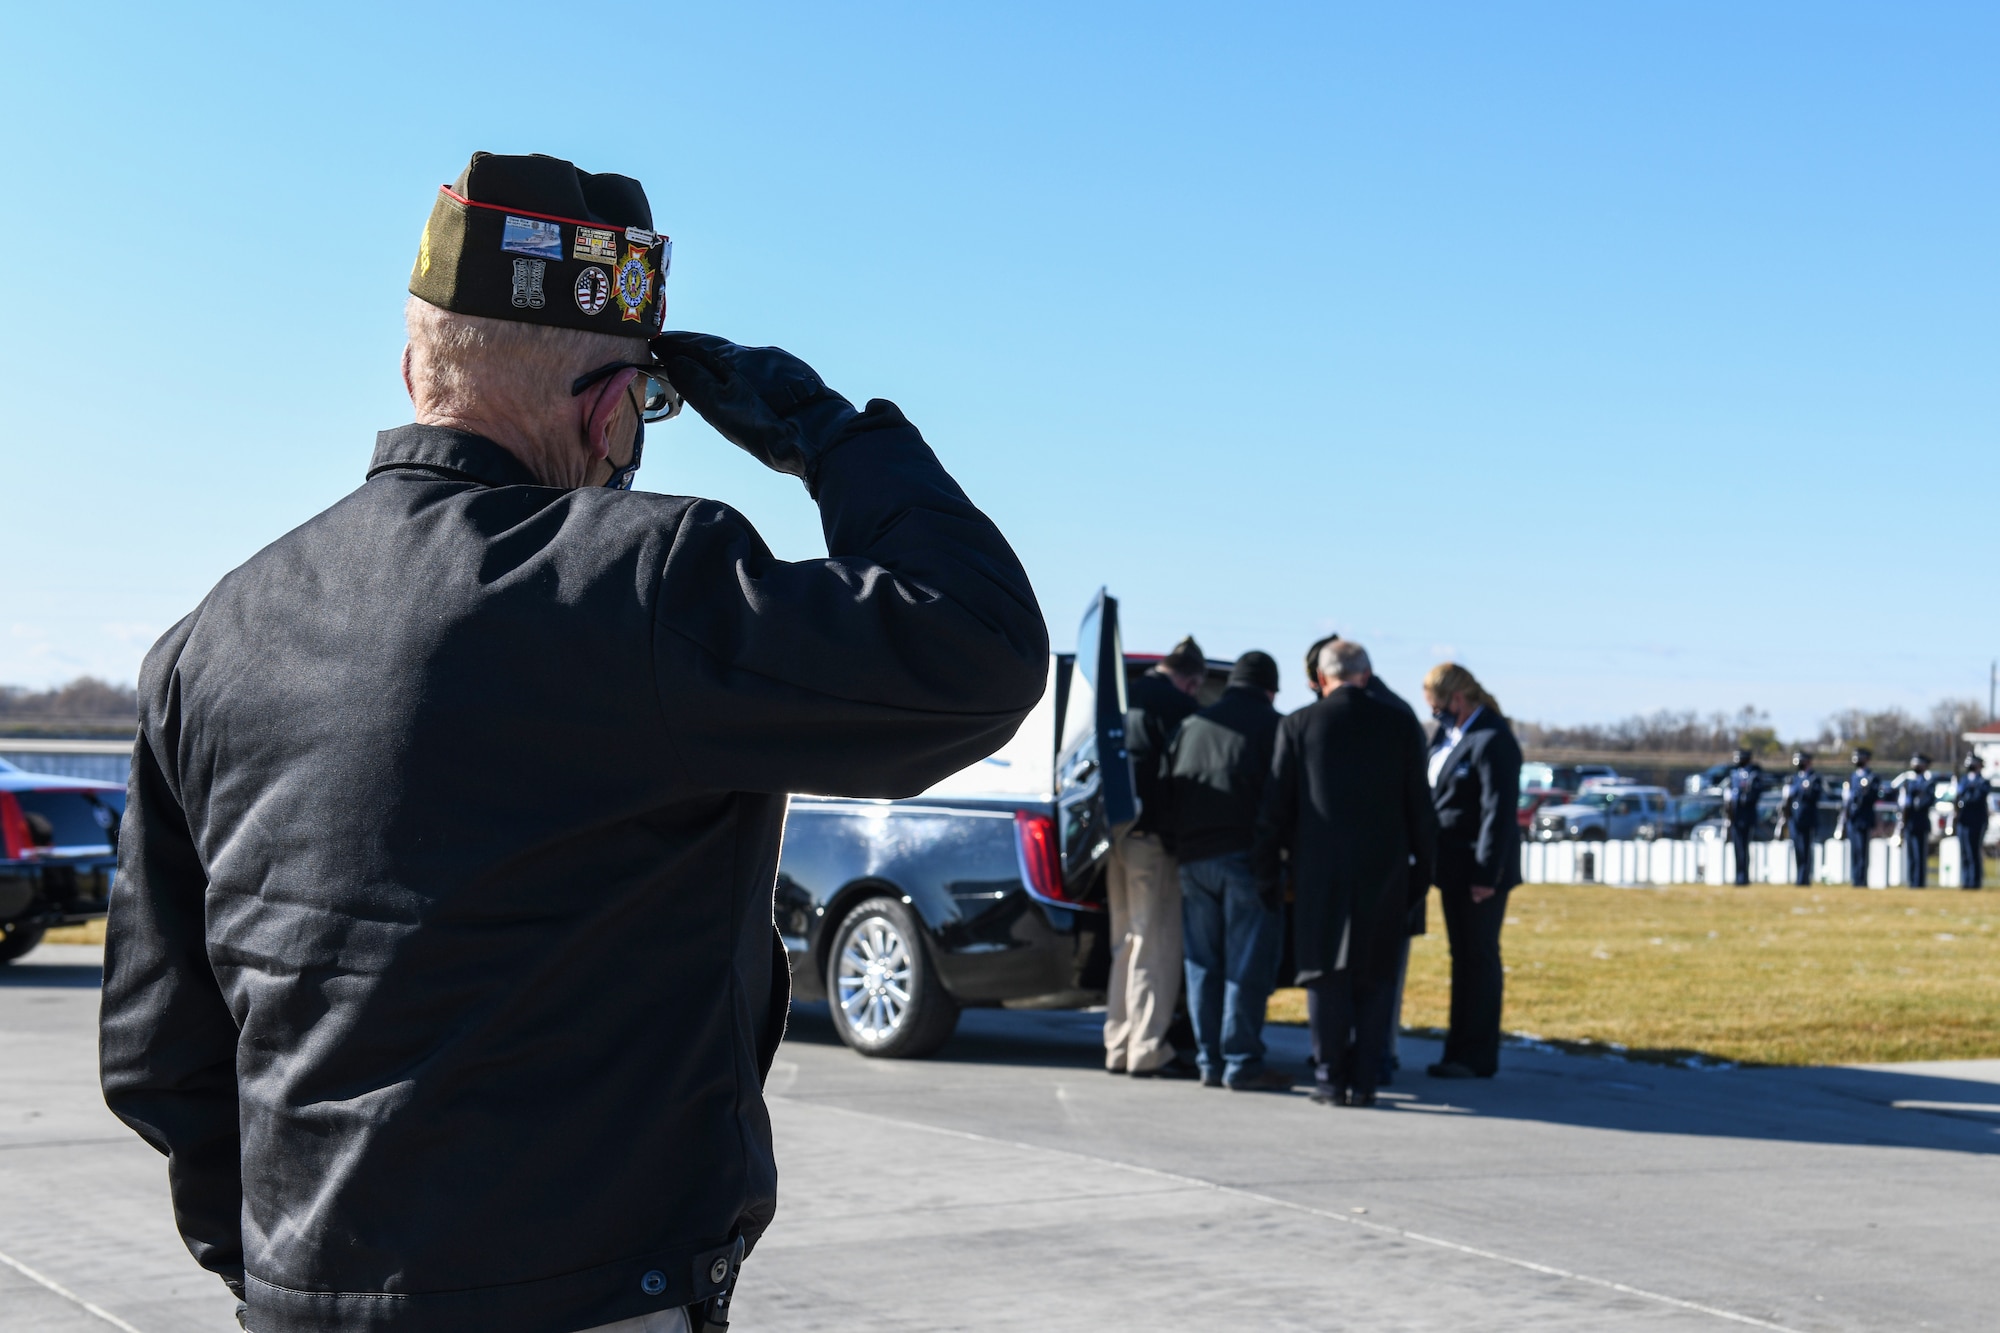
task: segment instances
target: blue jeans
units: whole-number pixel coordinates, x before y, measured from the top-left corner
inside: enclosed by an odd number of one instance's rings
[[[1280,915],[1265,908],[1259,899],[1247,852],[1180,863],[1179,872],[1183,898],[1184,948],[1187,1002],[1197,1046],[1197,1058],[1205,1076],[1220,1070],[1226,1083],[1262,1072],[1265,1050],[1261,1032],[1282,946]]]

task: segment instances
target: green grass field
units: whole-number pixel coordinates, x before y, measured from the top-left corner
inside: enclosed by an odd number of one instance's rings
[[[1701,1054],[1735,1061],[1786,1064],[2000,1057],[2000,892],[1681,886],[1643,890],[1567,885],[1523,885],[1513,893],[1502,941],[1508,972],[1504,1027],[1554,1041],[1620,1044],[1635,1052],[1659,1055]],[[1433,904],[1430,934],[1414,941],[1402,1021],[1411,1028],[1442,1028],[1448,1018],[1448,956],[1440,916]],[[1272,1000],[1274,1021],[1304,1021],[1303,991],[1282,989]]]

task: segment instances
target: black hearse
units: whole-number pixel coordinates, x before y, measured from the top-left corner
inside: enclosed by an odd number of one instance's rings
[[[835,1028],[847,1044],[865,1055],[908,1058],[932,1054],[951,1036],[963,1006],[1079,1007],[1100,1001],[1109,965],[1103,880],[1112,831],[1138,814],[1130,761],[1123,741],[1127,683],[1160,659],[1122,652],[1115,599],[1100,591],[1080,625],[1077,653],[1053,656],[1049,689],[1008,746],[913,798],[865,800],[796,795],[791,799],[776,890],[777,923],[788,950],[796,998],[828,1001]],[[1220,695],[1230,664],[1211,662],[1203,703]]]
[[[116,867],[115,846],[126,793],[115,783],[27,772],[0,760],[0,966],[31,952],[50,927],[81,924],[105,915]]]

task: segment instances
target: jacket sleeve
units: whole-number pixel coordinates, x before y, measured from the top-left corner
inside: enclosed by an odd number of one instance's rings
[[[829,557],[792,563],[776,560],[746,521],[724,506],[702,501],[689,508],[666,553],[655,611],[655,679],[676,756],[695,784],[708,789],[887,797],[911,795],[1002,746],[1044,692],[1049,668],[1047,631],[1024,569],[994,524],[971,503],[895,405],[876,399],[852,426],[852,437],[822,462],[817,495]]]
[[[1510,730],[1503,723],[1489,732],[1489,738],[1474,761],[1480,784],[1481,804],[1479,833],[1475,848],[1478,876],[1473,883],[1497,888],[1509,887],[1518,880],[1518,806],[1521,752]]]
[[[1283,869],[1282,852],[1293,845],[1296,830],[1300,781],[1299,746],[1292,727],[1281,724],[1278,729],[1272,756],[1270,773],[1262,794],[1252,846],[1252,865],[1260,893],[1268,902],[1274,899],[1280,889]]]
[[[240,1298],[243,1275],[239,1130],[235,1070],[238,1030],[210,968],[205,946],[205,874],[177,793],[169,759],[178,729],[170,682],[166,706],[144,720],[135,745],[107,930],[100,1024],[100,1074],[107,1106],[168,1160],[169,1183],[178,1229],[197,1263],[223,1277]],[[142,679],[141,700],[157,696]]]

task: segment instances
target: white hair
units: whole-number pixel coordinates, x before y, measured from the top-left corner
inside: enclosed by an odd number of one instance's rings
[[[1317,668],[1321,675],[1343,680],[1372,671],[1371,661],[1364,647],[1350,640],[1338,639],[1321,648]]]
[[[411,397],[420,415],[451,411],[495,396],[527,404],[561,399],[577,376],[597,367],[619,361],[646,362],[647,340],[450,312],[411,295],[406,304],[405,316],[410,352]]]

